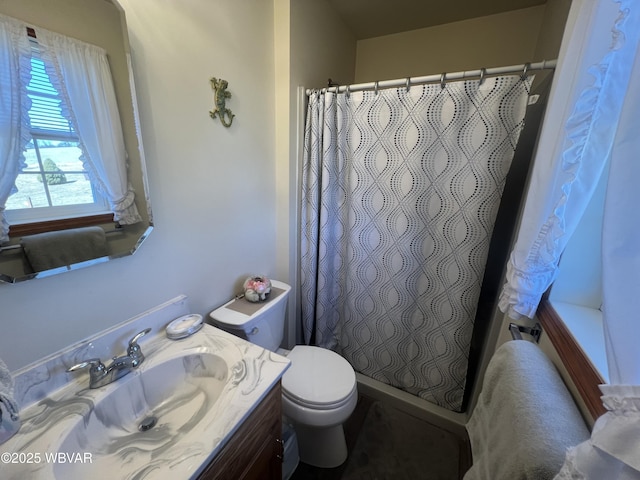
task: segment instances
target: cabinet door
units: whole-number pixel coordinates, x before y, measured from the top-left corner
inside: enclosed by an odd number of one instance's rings
[[[283,449],[281,435],[282,422],[281,415],[281,386],[279,381],[251,414],[198,478],[200,480],[224,479],[269,480],[281,480]]]
[[[281,480],[282,474],[282,450],[280,444],[277,439],[272,437],[264,443],[261,450],[253,457],[252,464],[248,465],[243,474],[239,477],[243,480],[262,480],[266,479],[275,480]]]

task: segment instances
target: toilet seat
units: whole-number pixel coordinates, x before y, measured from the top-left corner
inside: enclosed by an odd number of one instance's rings
[[[351,396],[357,391],[355,384],[350,393],[345,397],[338,402],[330,403],[322,403],[311,401],[305,400],[295,396],[283,389],[283,396],[285,397],[297,405],[311,409],[318,410],[324,410],[337,409],[347,404],[351,401]]]
[[[291,366],[285,373],[282,379],[283,395],[295,404],[315,410],[326,410],[339,408],[351,402],[356,388],[356,379],[354,371],[350,364],[338,354],[330,350],[314,346],[298,345],[289,353],[288,357],[291,361]]]

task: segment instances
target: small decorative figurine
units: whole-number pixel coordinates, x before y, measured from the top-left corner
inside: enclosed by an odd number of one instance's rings
[[[223,126],[230,127],[235,116],[230,109],[226,108],[226,99],[231,98],[231,93],[227,91],[228,82],[225,80],[212,77],[210,80],[211,85],[214,90],[214,102],[215,108],[210,113],[211,118],[215,119],[217,114],[218,115]]]
[[[269,279],[264,276],[253,276],[246,279],[243,285],[245,297],[249,302],[257,302],[266,300],[267,297],[271,291],[271,283]]]

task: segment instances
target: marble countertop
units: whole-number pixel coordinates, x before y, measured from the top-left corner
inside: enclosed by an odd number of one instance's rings
[[[156,328],[149,338],[140,341],[146,359],[139,368],[111,384],[97,389],[89,389],[88,374],[72,375],[71,380],[51,392],[35,394],[33,385],[29,385],[30,372],[22,373],[21,388],[24,406],[28,397],[34,401],[20,411],[22,426],[18,433],[0,446],[0,478],[5,480],[42,479],[138,479],[195,478],[214,457],[266,394],[280,379],[291,362],[285,358],[206,324],[200,331],[185,339],[169,341],[162,328]],[[146,410],[154,410],[143,414],[136,424],[148,414],[157,416],[157,426],[142,432],[131,427],[133,417]],[[185,374],[189,379],[178,388],[166,384]],[[64,363],[67,368],[78,359],[67,355]],[[31,378],[43,377],[32,373]]]

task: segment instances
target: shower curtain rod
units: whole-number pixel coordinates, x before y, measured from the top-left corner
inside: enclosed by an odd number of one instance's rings
[[[349,85],[337,86],[322,89],[319,91],[336,93],[345,92],[350,92],[366,90],[373,90],[377,92],[380,89],[405,86],[407,89],[414,85],[418,85],[428,83],[440,83],[443,89],[447,81],[468,78],[479,78],[481,84],[486,76],[492,76],[506,74],[511,74],[521,72],[523,77],[530,71],[553,69],[556,67],[557,60],[553,59],[535,63],[529,63],[504,67],[484,68],[477,70],[464,71],[451,73],[445,73],[427,76],[413,77],[408,77],[404,79],[388,80]],[[306,94],[308,95],[317,90],[307,89]]]

